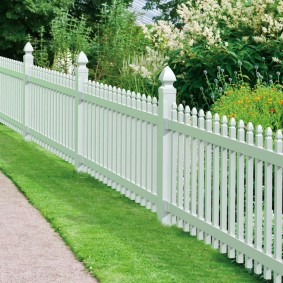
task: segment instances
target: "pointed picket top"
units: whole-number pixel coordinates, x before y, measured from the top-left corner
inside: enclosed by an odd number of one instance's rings
[[[83,51],[81,51],[78,56],[77,59],[77,63],[81,65],[85,64],[85,65],[89,62],[87,57]]]
[[[211,120],[212,118],[212,113],[209,111],[207,111],[206,114],[206,116],[205,116],[207,120]]]
[[[34,50],[30,42],[26,43],[26,45],[24,47],[23,51],[26,53],[32,53]]]
[[[262,126],[261,125],[257,125],[256,129],[256,133],[260,135],[262,135],[263,131]]]
[[[176,80],[176,77],[172,70],[169,66],[166,66],[161,73],[159,77],[159,79],[162,83],[162,86],[173,86],[173,84]]]

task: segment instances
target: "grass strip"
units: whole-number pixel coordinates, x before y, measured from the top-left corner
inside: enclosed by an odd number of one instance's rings
[[[176,227],[166,227],[160,224],[156,215],[130,200],[88,175],[76,172],[73,166],[31,142],[27,142],[18,134],[0,123],[0,168],[11,179],[30,201],[52,225],[70,247],[78,259],[84,262],[89,271],[101,282],[136,282],[146,283],[151,282],[258,282],[264,281],[243,267],[232,261],[222,254]]]

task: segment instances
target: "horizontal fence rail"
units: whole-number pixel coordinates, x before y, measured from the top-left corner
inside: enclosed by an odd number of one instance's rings
[[[160,75],[162,85],[159,89],[159,99],[88,80],[87,58],[83,52],[78,55],[76,75],[69,75],[39,67],[33,65],[32,46],[28,43],[25,47],[24,63],[0,57],[0,121],[21,134],[28,140],[34,141],[74,165],[78,171],[87,172],[122,194],[156,213],[164,225],[176,225],[232,258],[267,279],[271,279],[275,282],[282,282],[283,271],[282,252],[282,178],[283,156],[281,130],[273,134],[270,128],[263,130],[261,126],[254,128],[251,123],[236,122],[233,118],[229,121],[225,116],[221,117],[176,104],[176,90],[173,86],[175,76],[170,68],[166,67]]]

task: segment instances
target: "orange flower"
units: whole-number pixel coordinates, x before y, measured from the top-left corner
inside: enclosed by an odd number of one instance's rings
[[[283,105],[283,100],[281,100],[280,99],[279,104]]]
[[[270,112],[273,113],[275,112],[274,108],[270,108]]]

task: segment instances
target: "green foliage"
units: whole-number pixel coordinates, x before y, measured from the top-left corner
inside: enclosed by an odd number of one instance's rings
[[[128,10],[126,4],[123,2],[114,0],[111,5],[104,5],[104,6],[101,12],[101,19],[98,28],[98,32],[95,37],[93,45],[94,58],[89,58],[95,63],[94,71],[92,75],[95,80],[101,80],[114,85],[123,87],[123,79],[121,79],[121,71],[123,68],[125,58],[127,58],[136,54],[140,54],[144,53],[147,42],[142,32],[140,27],[136,25],[135,21],[136,19],[133,13]]]
[[[89,26],[94,32],[97,28],[97,24],[99,23],[100,17],[100,13],[103,8],[105,4],[109,6],[112,2],[112,0],[73,0],[74,4],[71,6],[69,11],[72,16],[76,18],[80,18],[83,14],[85,18],[87,23],[88,28]],[[132,1],[133,0],[124,0],[125,5],[128,6]]]
[[[28,41],[31,42],[34,49],[33,55],[34,57],[34,61],[35,65],[43,67],[48,67],[50,66],[50,62],[48,54],[48,47],[47,42],[44,37],[45,33],[45,31],[44,27],[41,27],[40,30],[39,35],[39,39],[34,39],[30,37],[29,37]]]
[[[186,0],[172,0],[168,1],[152,0],[146,0],[146,4],[144,7],[144,9],[148,10],[157,9],[161,12],[160,16],[157,16],[153,19],[158,20],[169,20],[173,22],[178,22],[177,6],[183,3],[189,2]]]
[[[55,16],[57,11],[61,9],[67,10],[73,2],[73,0],[54,0],[50,1],[42,0],[23,0],[21,1],[1,0],[0,19],[0,55],[11,58],[22,59],[22,52],[23,48],[26,43],[28,34],[33,37],[37,37],[42,26],[44,26],[46,31],[48,32],[50,28],[50,22]]]
[[[70,73],[76,60],[77,55],[83,50],[86,54],[90,53],[91,43],[90,35],[92,30],[87,26],[84,16],[82,16],[78,19],[73,17],[68,13],[64,11],[60,11],[52,22],[51,25],[51,37],[50,48],[54,56],[53,69],[60,71],[64,71],[66,73]]]
[[[283,41],[283,20],[282,16],[283,8],[282,1],[271,1],[265,0],[237,1],[195,0],[179,6],[177,10],[179,17],[178,25],[173,22],[159,22],[143,29],[146,35],[151,41],[156,50],[169,56],[168,63],[173,70],[178,80],[175,85],[178,90],[178,97],[179,101],[185,100],[190,106],[208,110],[213,103],[210,92],[201,92],[200,88],[206,86],[206,78],[202,72],[206,70],[212,83],[218,72],[215,67],[219,65],[223,69],[232,77],[234,72],[238,70],[238,61],[242,62],[242,73],[247,79],[252,88],[256,83],[257,79],[255,67],[261,70],[261,74],[266,79],[267,74],[276,77],[276,73],[283,71],[282,57]]]
[[[244,84],[240,85],[236,85],[231,83],[225,90],[221,96],[216,101],[212,107],[212,111],[221,115],[225,115],[229,118],[233,117],[238,120],[243,120],[245,123],[252,122],[254,126],[260,125],[264,128],[270,127],[274,132],[283,128],[283,88],[281,84],[270,84],[272,85],[257,84],[253,90],[250,86]]]
[[[203,282],[233,283],[244,282],[261,282],[258,276],[253,275],[243,266],[231,261],[223,254],[184,232],[176,227],[166,227],[159,223],[155,214],[106,186],[89,175],[75,172],[73,166],[34,144],[26,141],[21,136],[4,126],[0,124],[0,167],[17,185],[29,200],[41,213],[66,242],[74,253],[100,282],[119,282],[128,283],[139,282],[143,283],[152,282],[172,283]]]

